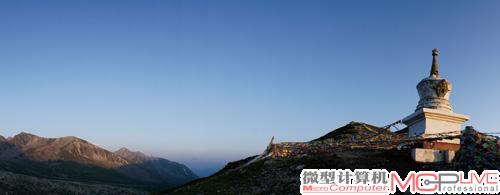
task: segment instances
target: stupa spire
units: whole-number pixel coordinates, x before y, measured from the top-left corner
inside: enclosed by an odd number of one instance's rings
[[[433,62],[432,60],[432,65],[430,73],[430,76],[435,75],[437,77],[439,77],[439,66],[437,60],[438,52],[437,48],[435,48],[432,50]]]

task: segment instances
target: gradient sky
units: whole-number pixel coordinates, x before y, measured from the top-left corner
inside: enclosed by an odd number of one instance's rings
[[[465,124],[486,132],[500,131],[500,10],[498,1],[381,1],[125,1],[0,1],[0,134],[8,137],[24,131],[46,137],[77,136],[110,150],[116,150],[122,146],[185,163],[197,169],[205,164],[220,164],[262,152],[273,135],[277,141],[309,141],[351,121],[359,121],[382,126],[400,119],[413,112],[418,100],[415,85],[429,73],[433,47],[439,48],[440,74],[453,83],[451,101],[456,112],[471,115],[471,120]]]

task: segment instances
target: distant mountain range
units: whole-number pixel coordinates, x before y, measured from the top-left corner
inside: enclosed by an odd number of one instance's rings
[[[34,181],[34,178],[40,178],[45,183],[52,181],[60,183],[63,182],[73,182],[89,184],[85,189],[91,190],[92,184],[98,184],[101,188],[103,185],[112,186],[104,189],[115,189],[118,187],[127,188],[131,188],[148,191],[167,188],[182,184],[198,178],[189,168],[182,164],[165,159],[156,157],[148,156],[140,152],[132,152],[126,148],[122,148],[115,152],[111,152],[82,139],[70,136],[59,138],[45,138],[23,132],[13,137],[7,138],[0,136],[0,170],[4,171],[5,175],[25,175],[30,177],[25,181]],[[1,188],[0,192],[15,192],[13,191],[1,191],[7,188]],[[0,181],[0,185],[5,184]]]

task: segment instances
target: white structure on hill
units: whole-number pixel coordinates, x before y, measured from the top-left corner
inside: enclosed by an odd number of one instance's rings
[[[438,53],[437,49],[432,50],[433,60],[430,75],[419,82],[417,86],[418,93],[420,97],[417,107],[414,113],[403,119],[403,123],[407,125],[409,129],[409,136],[412,137],[418,136],[427,137],[431,137],[434,135],[444,135],[442,134],[453,135],[460,134],[462,124],[471,118],[463,114],[454,113],[451,105],[449,99],[452,88],[451,83],[447,80],[440,77],[438,67],[437,59]],[[459,141],[458,139],[453,142]]]
[[[418,93],[420,97],[417,107],[414,113],[403,119],[402,122],[408,126],[408,134],[410,138],[424,138],[423,148],[412,148],[412,155],[413,159],[418,162],[451,162],[455,156],[455,152],[460,149],[460,139],[453,137],[461,135],[462,124],[471,118],[466,115],[453,112],[452,106],[449,101],[450,94],[452,89],[451,83],[445,79],[440,77],[438,67],[437,59],[438,53],[437,49],[432,50],[433,60],[430,75],[419,82],[417,86]],[[437,139],[442,137],[446,137],[449,139]]]

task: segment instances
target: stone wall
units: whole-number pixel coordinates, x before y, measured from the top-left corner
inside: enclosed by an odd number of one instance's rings
[[[393,149],[398,147],[398,145],[402,143],[400,139],[392,139],[373,141],[365,140],[367,141],[346,141],[329,139],[327,140],[318,141],[310,142],[284,142],[273,144],[272,142],[269,147],[268,152],[272,157],[287,157],[291,156],[298,157],[309,155],[324,154],[332,153],[344,150],[363,149]]]

